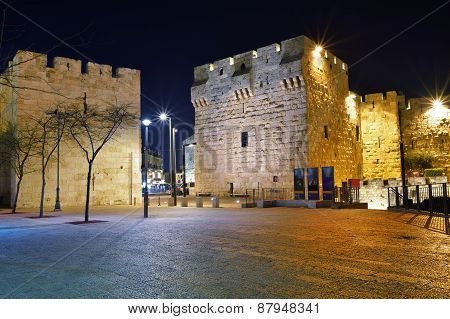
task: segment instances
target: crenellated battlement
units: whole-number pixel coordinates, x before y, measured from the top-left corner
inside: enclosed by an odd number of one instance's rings
[[[402,93],[394,91],[387,91],[389,92],[381,93],[373,93],[364,95],[363,98],[362,102],[368,103],[369,102],[389,101],[394,102],[404,101],[404,97]]]
[[[120,67],[113,69],[113,67],[109,65],[105,65],[88,62],[84,65],[82,61],[64,57],[54,57],[50,62],[48,59],[48,55],[29,51],[19,50],[13,58],[13,63],[18,70],[23,70],[26,72],[32,72],[36,73],[40,72],[44,72],[49,75],[62,74],[77,77],[98,77],[125,78],[129,80],[135,79],[141,75],[139,70]]]
[[[223,78],[236,76],[248,73],[252,73],[269,70],[279,66],[288,65],[293,62],[301,60],[305,53],[312,53],[316,46],[314,42],[305,36],[299,36],[294,38],[253,50],[239,54],[196,67],[194,69],[194,87],[200,85],[204,84],[209,80],[217,79],[222,80]],[[327,50],[322,53],[324,59],[329,61],[331,69],[337,68],[341,70],[347,71],[347,66],[344,62]]]

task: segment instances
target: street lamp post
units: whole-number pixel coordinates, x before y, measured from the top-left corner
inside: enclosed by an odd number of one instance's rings
[[[186,167],[185,150],[186,152],[184,142],[182,145],[182,158],[183,164],[182,162],[183,168],[183,197],[186,197]]]
[[[142,121],[142,123],[145,127],[145,131],[144,156],[144,218],[148,218],[148,208],[149,204],[148,187],[148,127],[151,123],[151,121],[147,119],[146,119]]]
[[[60,195],[60,142],[58,142],[57,147],[57,177],[56,198],[54,211],[56,212],[60,212],[61,210]],[[59,110],[56,110],[57,124],[57,138],[59,139],[61,133],[60,130],[60,114]]]
[[[172,187],[173,191],[172,195],[174,200],[174,206],[177,206],[177,197],[176,178],[176,151],[175,134],[177,131],[177,129],[173,128],[172,129],[172,148],[171,152],[172,162]]]
[[[163,113],[159,115],[160,120],[164,121],[168,120],[169,128],[169,152],[170,168],[171,190],[171,194],[173,198],[175,207],[177,204],[176,190],[175,173],[175,143],[174,141],[175,129],[172,128],[172,118],[168,117],[166,113]]]
[[[55,115],[57,120],[57,164],[56,193],[55,207],[54,210],[56,212],[60,212],[61,210],[60,197],[60,146],[61,138],[60,140],[61,135],[60,120],[60,113],[58,108],[56,108],[55,111],[47,112],[45,112],[46,115],[51,116]]]

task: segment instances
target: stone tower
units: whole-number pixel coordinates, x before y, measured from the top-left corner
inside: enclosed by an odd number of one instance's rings
[[[140,118],[140,71],[124,68],[113,70],[111,66],[89,63],[83,66],[81,61],[58,57],[49,62],[46,55],[25,51],[19,51],[11,62],[13,66],[4,77],[9,79],[17,89],[12,90],[2,86],[3,95],[0,104],[0,113],[2,117],[15,123],[19,128],[33,117],[44,116],[44,112],[61,103],[77,99],[93,105],[101,105],[110,102],[129,104],[136,115]],[[95,162],[92,180],[91,203],[95,205],[126,204],[133,204],[141,201],[141,148],[140,123],[137,119],[135,125],[131,128],[123,131],[104,147]],[[64,138],[61,144],[61,205],[66,206],[82,205],[85,198],[87,164],[83,154],[69,138]],[[19,199],[18,207],[37,207],[39,203],[40,189],[40,171],[24,177]],[[52,159],[48,168],[45,202],[46,207],[52,207],[55,202],[56,174],[56,160]],[[8,191],[14,183],[14,176],[5,174],[1,182],[4,201],[8,202],[15,189]]]
[[[331,53],[322,49],[304,35],[295,38],[194,68],[192,92],[192,102],[195,108],[195,135],[196,139],[195,162],[196,191],[226,192],[231,189],[241,193],[247,188],[266,187],[293,188],[293,172],[295,168],[318,168],[334,166],[335,184],[354,178],[362,177],[362,164],[360,130],[360,116],[355,96],[349,93],[347,65]]]
[[[384,179],[397,178],[401,178],[401,171],[400,148],[401,136],[399,122],[399,107],[404,107],[405,103],[405,97],[394,92],[387,92],[386,94],[378,93],[365,95],[364,100],[360,105],[363,148],[363,175],[364,179],[370,179],[379,178]]]

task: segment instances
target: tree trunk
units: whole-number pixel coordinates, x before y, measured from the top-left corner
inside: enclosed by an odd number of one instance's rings
[[[23,177],[24,176],[20,176],[18,179],[18,181],[16,187],[16,191],[15,198],[13,203],[12,212],[13,214],[16,213],[17,204],[19,195],[20,188]]]
[[[89,220],[89,215],[90,197],[90,189],[92,170],[93,162],[88,162],[88,166],[87,183],[86,194],[85,213],[85,222],[88,222]]]
[[[41,219],[44,215],[44,203],[45,185],[46,184],[45,177],[45,168],[42,172],[42,180],[41,193],[40,204],[40,208],[39,217],[41,217]]]

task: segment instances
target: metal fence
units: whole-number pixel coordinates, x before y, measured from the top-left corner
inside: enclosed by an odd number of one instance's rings
[[[263,188],[261,189],[246,189],[245,193],[246,203],[255,203],[259,200],[294,200],[294,190],[290,188]],[[360,203],[359,191],[359,187],[336,187],[331,191],[329,191],[328,198],[336,203]],[[322,193],[325,200],[325,195],[323,191],[318,192],[318,197]]]
[[[337,185],[334,189],[333,200],[334,203],[346,203],[350,204],[354,203],[358,203],[360,202],[359,191],[359,187],[337,187]]]
[[[256,204],[256,203],[260,198],[260,189],[246,189],[245,194],[245,202],[247,205],[250,204]]]
[[[388,187],[388,206],[391,207],[409,209],[413,209],[421,211],[426,211],[430,213],[441,213],[447,216],[449,215],[450,199],[448,195],[448,183],[444,183],[440,184],[433,184],[398,187]]]
[[[293,189],[289,188],[262,188],[262,199],[265,200],[292,200],[294,196],[293,195]]]

